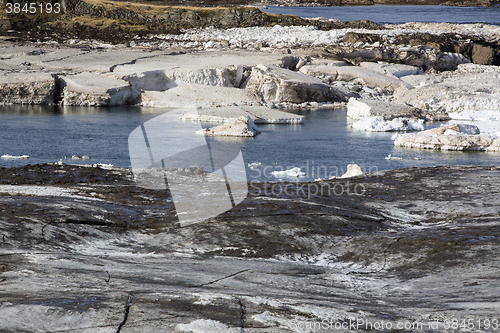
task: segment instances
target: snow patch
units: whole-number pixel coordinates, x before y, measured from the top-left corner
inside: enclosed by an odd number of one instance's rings
[[[188,324],[180,324],[176,325],[175,330],[177,331],[195,333],[212,333],[216,332],[219,333],[240,333],[242,329],[238,328],[231,328],[224,324],[218,321],[212,320],[200,319],[192,322]]]

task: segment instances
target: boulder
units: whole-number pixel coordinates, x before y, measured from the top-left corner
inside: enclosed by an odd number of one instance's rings
[[[437,113],[427,112],[415,107],[404,104],[374,100],[359,100],[355,98],[350,98],[347,107],[347,116],[352,119],[360,119],[366,117],[382,116],[384,120],[392,120],[396,118],[413,119],[423,119],[429,121],[442,121],[450,119],[446,113]]]
[[[363,43],[373,44],[374,43],[383,41],[383,36],[379,34],[363,33],[352,32],[348,32],[343,36],[342,41],[345,43],[355,44],[360,42]]]
[[[332,88],[318,79],[304,74],[273,66],[258,65],[252,69],[252,73],[243,87],[247,90],[252,90],[257,92],[266,103],[300,103],[312,101],[319,102],[331,101],[337,99]]]
[[[242,116],[235,119],[233,119],[215,127],[202,129],[196,132],[204,135],[227,136],[249,137],[253,137],[260,132],[250,117],[246,116]]]
[[[14,75],[4,75],[0,76],[0,102],[7,104],[11,103],[16,104],[54,104],[56,89],[55,80],[50,73],[17,73]]]
[[[494,64],[495,56],[496,52],[495,49],[489,46],[485,46],[478,44],[474,44],[472,48],[471,55],[471,59],[474,64],[485,65],[490,65]]]
[[[80,74],[60,77],[63,87],[61,105],[86,106],[111,106],[133,104],[140,94],[140,93],[125,81],[103,75],[85,72]]]

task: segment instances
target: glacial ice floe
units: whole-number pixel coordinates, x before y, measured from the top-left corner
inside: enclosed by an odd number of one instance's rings
[[[260,104],[261,98],[254,92],[250,90],[241,89],[218,86],[214,86],[192,83],[188,83],[163,91],[152,91],[154,90],[143,91],[141,97],[142,101],[140,105],[148,107],[169,107],[174,108],[178,107],[185,108],[212,108],[239,105],[245,105]]]
[[[405,104],[375,100],[361,100],[354,98],[350,98],[347,107],[347,116],[352,119],[356,120],[368,117],[380,116],[387,120],[391,120],[397,118],[403,118],[408,120],[413,119],[420,119],[434,121],[442,121],[450,119],[446,113],[430,112]]]
[[[19,53],[19,57],[10,55],[0,76],[1,103],[84,105],[90,106],[136,104],[149,107],[204,108],[192,119],[187,112],[183,120],[194,121],[223,122],[246,115],[256,123],[303,123],[302,117],[273,109],[284,107],[301,107],[320,108],[324,101],[327,108],[349,100],[348,113],[350,118],[361,121],[352,126],[361,130],[423,130],[420,120],[439,121],[447,119],[447,113],[452,113],[456,121],[482,121],[479,126],[483,135],[496,135],[500,132],[486,122],[500,118],[494,114],[500,107],[500,72],[499,67],[470,64],[462,55],[443,52],[428,46],[395,45],[396,38],[419,31],[439,33],[439,29],[466,29],[468,34],[475,34],[467,25],[442,25],[409,24],[375,31],[360,29],[345,29],[321,31],[313,27],[258,27],[223,30],[214,28],[191,30],[179,35],[154,36],[162,45],[142,41],[133,48],[114,46],[97,51],[93,49],[97,44],[87,43],[90,49],[83,51],[58,45],[57,51]],[[349,32],[378,36],[379,42],[355,45],[344,38]],[[473,26],[487,32],[493,42],[500,34],[499,28]],[[164,48],[178,46],[190,52],[165,52]],[[471,112],[490,112],[486,121]],[[444,68],[450,71],[435,72]],[[384,117],[369,119],[361,119],[367,117]],[[28,59],[31,65],[23,65]]]
[[[500,151],[500,138],[480,134],[480,132],[477,126],[466,124],[455,124],[435,128],[414,134],[395,135],[392,137],[395,146],[404,147],[426,149],[461,151],[465,151],[469,150],[476,151],[491,151],[496,152]]]
[[[432,81],[406,91],[399,90],[394,93],[394,101],[403,104],[407,103],[425,110],[441,110],[447,112],[461,112],[467,110],[483,111],[486,110],[500,110],[500,84],[495,84],[500,82],[500,67],[496,66],[484,66],[472,64],[463,64],[458,66],[458,70],[431,75]]]
[[[322,102],[331,101],[335,99],[333,88],[316,78],[286,69],[273,66],[260,65],[253,67],[249,78],[243,87],[258,92],[265,103],[300,103],[309,101]]]
[[[241,117],[242,116],[248,116],[257,124],[302,124],[304,120],[304,116],[294,114],[268,108],[264,106],[255,105],[257,106],[233,106],[213,108],[191,109],[186,109],[181,117],[181,120],[186,121],[209,122],[226,122],[232,119]]]
[[[392,131],[424,131],[423,119],[416,120],[412,119],[395,118],[391,120],[386,120],[381,116],[375,116],[373,117],[366,117],[356,122],[351,126],[355,129],[361,131],[383,132]]]
[[[87,72],[74,75],[68,75],[61,78],[63,89],[61,105],[93,106],[109,106],[133,104],[140,93],[127,82],[122,80],[100,74],[90,73]]]
[[[368,68],[356,66],[330,66],[309,64],[304,66],[300,69],[300,72],[310,75],[327,75],[332,77],[336,81],[349,81],[357,78],[370,87],[388,88],[394,90],[402,87],[409,88],[412,86],[393,75],[390,76]]]
[[[30,73],[13,73],[10,75],[0,75],[0,103],[25,104],[52,104],[55,97],[55,81],[50,73],[40,72],[34,72]]]
[[[234,118],[220,125],[210,128],[204,128],[196,132],[204,135],[225,136],[251,137],[253,137],[260,132],[250,117],[246,116],[243,116],[238,118]]]

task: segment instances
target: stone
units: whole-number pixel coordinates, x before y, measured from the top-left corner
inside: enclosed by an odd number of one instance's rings
[[[494,64],[495,56],[496,52],[495,49],[489,46],[485,46],[478,44],[474,44],[472,48],[472,52],[471,56],[473,64],[486,65],[490,65]]]
[[[131,180],[131,171],[125,167],[112,170],[70,165],[33,165],[28,168],[0,168],[0,205],[1,272],[2,300],[0,311],[2,330],[9,332],[55,332],[59,331],[92,332],[241,332],[244,323],[245,332],[298,332],[297,326],[319,323],[333,312],[340,323],[366,316],[372,323],[389,322],[387,314],[395,314],[393,325],[423,319],[420,323],[428,323],[429,306],[422,306],[422,298],[433,305],[433,316],[449,319],[451,304],[453,317],[479,320],[498,317],[498,308],[491,302],[497,291],[500,256],[497,234],[500,181],[500,167],[447,166],[385,170],[370,173],[363,177],[327,180],[311,183],[249,183],[251,195],[228,212],[201,223],[180,227],[169,191],[138,188]]]
[[[354,44],[360,42],[365,43],[372,44],[376,42],[380,42],[383,40],[381,35],[376,34],[364,33],[348,32],[343,36],[342,41],[345,43],[349,43]]]
[[[50,73],[17,73],[14,75],[4,75],[0,76],[0,100],[2,103],[25,104],[54,104],[55,100],[56,88],[55,80]]]

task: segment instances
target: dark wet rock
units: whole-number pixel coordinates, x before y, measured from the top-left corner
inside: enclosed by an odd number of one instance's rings
[[[201,223],[179,227],[168,191],[145,190],[135,186],[128,170],[106,170],[90,167],[37,165],[11,169],[0,169],[0,314],[2,330],[7,332],[72,330],[112,332],[121,331],[151,332],[180,330],[195,319],[200,324],[217,322],[233,329],[260,332],[297,332],[293,324],[332,319],[333,323],[352,320],[434,322],[441,328],[422,331],[444,331],[445,320],[469,318],[475,321],[496,317],[500,286],[497,273],[500,262],[500,221],[498,215],[500,183],[500,167],[453,167],[415,168],[369,173],[357,178],[308,183],[251,184],[248,198],[234,209]],[[14,183],[25,186],[7,187]]]
[[[460,53],[470,61],[476,64],[487,65],[496,65],[500,64],[500,60],[498,54],[500,51],[500,45],[493,45],[477,37],[471,38],[449,33],[437,35],[426,33],[421,33],[419,34],[413,34],[405,36],[399,36],[396,43],[413,46],[424,46],[431,47],[442,52]]]
[[[382,41],[382,36],[374,34],[363,33],[347,32],[343,37],[343,42],[346,43],[350,43],[354,44],[359,42],[373,44],[373,43]]]
[[[495,56],[497,52],[495,49],[489,46],[485,46],[477,44],[474,44],[472,48],[471,57],[472,62],[476,64],[485,65],[491,65],[495,63]]]
[[[428,33],[414,33],[406,35],[398,35],[393,45],[408,45],[415,50],[402,52],[397,49],[380,48],[345,50],[341,54],[342,57],[350,59],[355,62],[370,61],[388,61],[420,66],[426,69],[433,68],[439,71],[456,69],[456,64],[447,69],[439,60],[433,62],[428,59],[423,59],[426,53],[425,48],[433,48],[439,52],[438,57],[442,54],[447,53],[456,53],[460,54],[470,61],[476,64],[487,65],[500,65],[500,45],[492,44],[478,37],[462,36],[456,34],[446,33],[437,35]],[[343,43],[354,44],[361,42],[367,44],[371,44],[384,41],[378,34],[348,32],[343,38]]]

